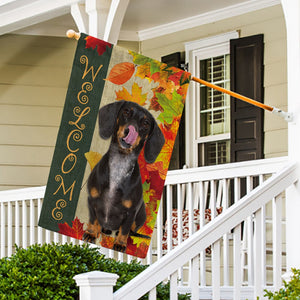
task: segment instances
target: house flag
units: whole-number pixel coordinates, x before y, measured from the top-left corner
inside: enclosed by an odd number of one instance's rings
[[[191,77],[189,73],[179,69],[82,33],[78,41],[64,108],[55,148],[39,222],[39,226],[68,236],[142,258],[146,257],[156,219],[165,180]]]

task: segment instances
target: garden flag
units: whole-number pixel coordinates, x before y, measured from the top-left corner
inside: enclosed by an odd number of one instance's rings
[[[190,73],[84,34],[81,34],[76,51],[64,108],[38,226],[78,239],[142,258],[146,256],[154,227],[165,180],[184,105],[190,78]]]

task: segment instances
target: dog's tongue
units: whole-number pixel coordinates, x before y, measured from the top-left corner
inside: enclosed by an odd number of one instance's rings
[[[138,134],[138,133],[135,128],[134,126],[130,125],[128,127],[129,131],[126,137],[122,139],[128,144],[133,145],[137,138]]]

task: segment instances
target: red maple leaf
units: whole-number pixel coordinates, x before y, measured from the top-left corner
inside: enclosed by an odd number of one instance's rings
[[[112,46],[112,44],[106,42],[99,39],[95,38],[91,36],[88,36],[85,38],[86,42],[86,47],[87,49],[92,48],[93,50],[97,48],[97,51],[100,57],[106,50],[107,45],[110,49]]]
[[[70,227],[68,223],[65,222],[65,223],[58,224],[59,228],[59,232],[58,233],[66,235],[77,239],[81,240],[84,233],[83,227],[84,223],[81,223],[78,217],[76,217],[72,222],[72,227]]]
[[[173,81],[176,84],[174,85],[179,85],[180,83],[180,78],[181,80],[182,74],[185,72],[182,70],[178,70],[179,71],[175,73],[171,75],[170,75],[168,79]]]

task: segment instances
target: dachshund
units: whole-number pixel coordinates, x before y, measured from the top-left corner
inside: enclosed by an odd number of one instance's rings
[[[99,133],[101,138],[106,139],[111,138],[110,146],[106,153],[94,168],[89,176],[87,185],[88,193],[89,223],[83,236],[83,240],[93,243],[102,234],[110,235],[113,231],[117,231],[113,249],[121,252],[125,252],[127,247],[127,240],[130,235],[151,238],[138,234],[137,230],[142,227],[146,220],[146,211],[143,199],[143,193],[142,184],[139,166],[137,160],[141,151],[144,146],[144,156],[147,163],[153,163],[160,152],[165,142],[164,137],[153,116],[145,109],[133,102],[121,100],[107,105],[103,107],[99,110]]]

